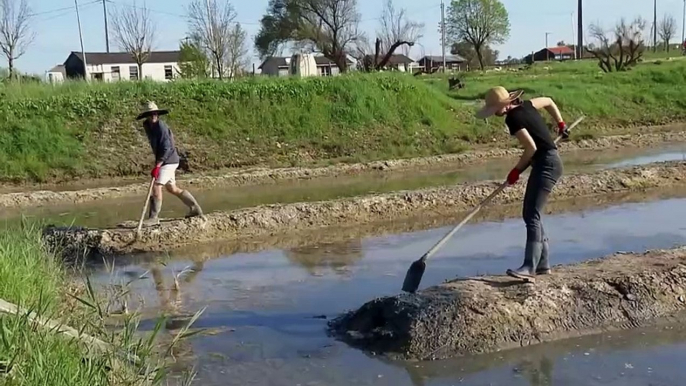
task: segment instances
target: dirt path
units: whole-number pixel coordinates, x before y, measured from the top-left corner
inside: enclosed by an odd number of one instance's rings
[[[341,316],[330,323],[332,333],[355,347],[400,359],[440,359],[462,355],[486,353],[599,332],[609,329],[626,329],[638,327],[658,318],[668,317],[686,309],[686,247],[670,250],[659,250],[641,254],[616,254],[599,259],[562,267],[556,267],[552,275],[538,278],[535,284],[526,284],[506,276],[493,276],[458,279],[412,294],[403,294],[372,300],[357,310]]]
[[[490,159],[517,156],[522,150],[515,148],[508,149],[494,149],[431,157],[363,163],[312,168],[259,169],[247,171],[241,171],[219,176],[198,176],[181,179],[181,184],[190,189],[208,189],[213,188],[276,183],[286,181],[340,176],[382,171],[399,171],[412,169],[452,165],[465,165],[476,164]],[[27,192],[0,194],[0,207],[21,207],[81,203],[139,195],[144,195],[147,189],[148,183],[138,183],[122,186],[86,189],[75,191],[53,191],[47,190]],[[659,144],[686,141],[686,131],[666,131],[648,134],[633,134],[603,137],[598,139],[562,143],[559,148],[562,153],[580,150],[595,150],[654,146]]]
[[[338,200],[278,205],[269,205],[226,212],[209,213],[206,218],[172,219],[162,222],[158,227],[144,228],[139,240],[135,235],[135,223],[126,224],[131,229],[116,229],[46,228],[46,236],[51,244],[63,249],[68,260],[91,252],[110,254],[149,251],[164,251],[177,247],[205,242],[263,236],[354,224],[364,224],[420,216],[429,216],[471,209],[493,191],[502,181],[490,181],[440,188],[347,198]],[[686,165],[682,162],[670,162],[619,170],[608,170],[587,174],[565,175],[555,188],[550,198],[551,202],[569,198],[608,194],[614,192],[641,191],[645,189],[659,187],[665,188],[686,185]],[[525,184],[519,183],[504,191],[492,201],[493,205],[503,205],[521,202]]]

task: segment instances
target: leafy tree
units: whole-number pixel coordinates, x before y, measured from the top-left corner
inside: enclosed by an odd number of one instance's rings
[[[450,40],[457,42],[468,42],[473,48],[482,71],[485,65],[484,56],[484,49],[491,45],[504,43],[509,36],[510,28],[508,13],[501,1],[497,0],[453,0],[449,6],[446,19],[446,33]]]
[[[490,66],[494,65],[498,58],[499,53],[497,50],[493,50],[490,46],[484,46],[482,49],[482,57],[480,62],[476,51],[471,43],[464,41],[455,43],[451,46],[451,54],[461,56],[467,61],[469,68],[475,68],[479,67],[483,69],[483,66]]]
[[[190,39],[186,39],[180,43],[180,54],[179,73],[180,77],[188,79],[203,78],[209,77],[210,60],[204,51],[200,43]]]
[[[270,0],[267,11],[261,20],[261,28],[255,39],[255,46],[261,58],[272,55],[284,44],[294,42],[306,46],[315,47],[336,64],[342,72],[346,72],[348,65],[348,54],[353,50],[354,46],[363,36],[359,30],[360,16],[357,7],[357,0]]]

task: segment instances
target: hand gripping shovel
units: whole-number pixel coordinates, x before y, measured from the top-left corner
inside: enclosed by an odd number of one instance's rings
[[[507,186],[507,181],[505,181],[492,193],[478,205],[456,226],[449,232],[435,245],[419,259],[413,262],[407,272],[403,283],[402,290],[406,292],[413,293],[418,289],[426,267],[426,260],[434,254],[449,238],[476,214]],[[568,127],[568,132],[582,121],[586,117],[582,116]],[[555,140],[555,144],[559,142],[563,135],[559,135]]]

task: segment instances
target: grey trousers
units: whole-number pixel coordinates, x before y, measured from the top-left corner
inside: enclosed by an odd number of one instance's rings
[[[532,168],[528,180],[524,200],[522,216],[526,225],[527,233],[527,243],[538,242],[543,242],[545,238],[545,233],[541,221],[541,215],[547,202],[549,194],[563,173],[563,165],[557,150],[550,150],[542,154],[538,155],[532,163]],[[534,257],[536,260],[539,256]]]

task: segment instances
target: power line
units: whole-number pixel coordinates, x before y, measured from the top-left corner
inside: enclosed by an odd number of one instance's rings
[[[143,7],[137,6],[133,4],[120,2],[115,2],[111,0],[104,0],[107,2],[116,6],[124,6],[136,9],[147,10],[157,13],[165,15],[177,17],[183,19],[188,19],[188,16],[175,13],[172,13],[165,11],[158,10],[147,7]],[[244,22],[238,21],[239,24],[244,25],[260,25],[260,23],[250,22]]]
[[[38,12],[31,13],[29,16],[33,17],[36,16],[45,15],[53,13],[61,13],[62,15],[70,13],[71,11],[75,11],[75,6],[71,6],[69,7],[65,7],[49,10]],[[81,6],[91,5],[100,1],[96,0],[89,3],[87,3]],[[69,11],[65,14],[64,11]],[[42,19],[45,20],[50,20],[48,19]]]
[[[74,13],[75,13],[75,7],[71,7],[70,9],[62,10],[59,14],[50,16],[45,18],[41,18],[38,20],[43,21],[47,21],[51,20],[70,15]],[[92,2],[81,5],[80,4],[80,8],[82,8],[99,3],[100,1],[101,0],[97,0]]]

